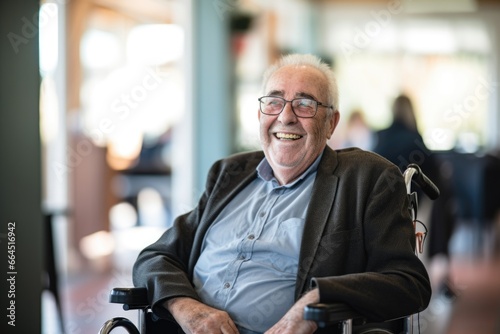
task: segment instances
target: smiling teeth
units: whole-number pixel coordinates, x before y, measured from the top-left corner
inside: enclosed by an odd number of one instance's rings
[[[294,134],[280,133],[276,133],[276,137],[279,139],[286,139],[293,140],[300,139],[301,137],[301,136]]]

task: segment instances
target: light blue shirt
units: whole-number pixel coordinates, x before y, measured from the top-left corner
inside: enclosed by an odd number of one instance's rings
[[[194,284],[197,292],[204,303],[228,312],[243,333],[261,333],[273,326],[290,308],[294,303],[295,286],[302,235],[305,219],[320,156],[299,178],[289,184],[281,186],[274,177],[269,164],[265,158],[257,167],[258,177],[245,188],[226,206],[207,232],[202,247],[201,255],[194,269]]]

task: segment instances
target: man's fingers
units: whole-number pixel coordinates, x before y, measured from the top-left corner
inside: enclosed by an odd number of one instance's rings
[[[239,332],[236,326],[233,321],[229,320],[228,319],[227,323],[221,325],[221,330],[222,334],[238,334]]]
[[[237,328],[235,324],[232,320],[229,320],[229,323],[231,327],[234,331],[234,333],[239,334],[239,330]]]

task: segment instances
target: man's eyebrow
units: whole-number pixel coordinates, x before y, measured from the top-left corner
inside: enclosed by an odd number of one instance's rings
[[[300,97],[312,99],[316,100],[316,98],[312,95],[308,93],[304,92],[299,92],[295,94],[295,97]]]
[[[269,92],[266,94],[269,96],[283,96],[284,94],[284,92],[280,90],[273,90]]]
[[[307,98],[316,100],[316,97],[309,93],[303,92],[297,92],[294,97],[297,98]],[[278,96],[282,97],[284,96],[284,92],[281,90],[272,90],[267,93],[268,96]]]

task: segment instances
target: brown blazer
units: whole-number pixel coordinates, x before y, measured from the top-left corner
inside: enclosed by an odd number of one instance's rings
[[[408,212],[406,189],[400,170],[381,156],[354,148],[335,151],[326,146],[319,166],[307,214],[300,254],[295,294],[296,300],[313,285],[319,287],[321,302],[345,302],[362,314],[374,320],[386,320],[419,312],[427,307],[431,294],[429,279],[425,267],[414,253],[415,243],[413,228]],[[193,272],[206,231],[227,203],[256,176],[256,167],[264,156],[262,151],[235,155],[214,163],[208,175],[205,192],[194,210],[177,218],[173,227],[167,230],[158,241],[142,250],[134,266],[133,275],[134,286],[147,287],[153,311],[160,317],[168,317],[168,312],[160,305],[168,298],[186,296],[199,299],[191,283]]]

